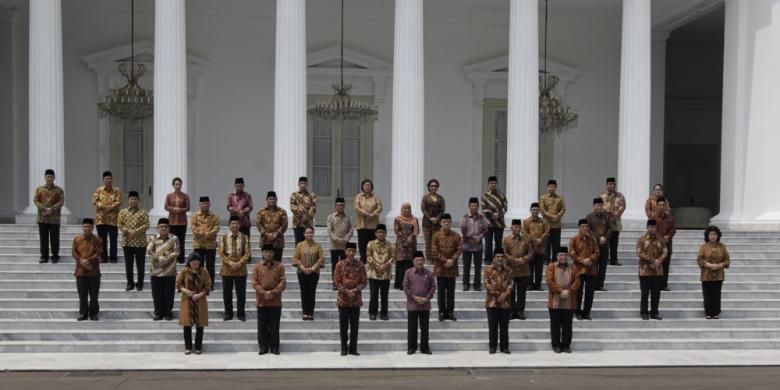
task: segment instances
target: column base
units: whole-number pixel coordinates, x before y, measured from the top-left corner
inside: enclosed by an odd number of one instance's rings
[[[718,226],[721,230],[744,231],[776,231],[780,230],[780,213],[776,212],[769,212],[761,215],[755,218],[745,218],[741,216],[719,214],[711,219],[710,224]]]
[[[637,230],[641,231],[646,230],[647,222],[648,218],[644,212],[644,208],[640,210],[626,210],[621,219],[622,223],[623,230]]]
[[[31,205],[26,208],[22,213],[16,215],[14,223],[17,224],[37,224],[37,208]],[[61,225],[72,224],[78,224],[81,222],[81,218],[76,217],[72,216],[68,208],[64,206],[61,211]]]

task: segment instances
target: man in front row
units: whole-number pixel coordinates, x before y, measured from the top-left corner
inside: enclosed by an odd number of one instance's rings
[[[578,223],[578,233],[569,240],[569,254],[574,262],[574,266],[581,282],[577,291],[576,302],[576,309],[575,314],[578,320],[591,320],[590,313],[592,307],[598,275],[598,261],[600,254],[598,241],[590,232],[588,221],[585,219],[580,219]]]
[[[370,320],[375,321],[378,313],[381,320],[388,320],[388,297],[391,275],[391,269],[395,261],[394,245],[386,240],[387,229],[385,224],[378,224],[375,233],[376,239],[369,242],[367,246],[367,261],[370,292],[369,311]],[[381,301],[381,309],[379,304]]]
[[[666,241],[657,233],[656,220],[651,219],[647,221],[647,232],[639,238],[636,249],[639,260],[639,272],[641,295],[640,313],[643,320],[647,320],[650,318],[657,320],[661,320],[658,309],[664,278],[663,279],[664,272],[663,265],[667,255],[667,250]],[[651,307],[649,313],[647,301],[650,295]]]
[[[245,305],[247,270],[247,266],[250,256],[250,241],[249,237],[239,231],[240,227],[240,221],[239,217],[234,215],[229,218],[229,232],[223,235],[219,240],[218,249],[222,262],[220,273],[222,280],[224,310],[223,321],[228,321],[233,319],[233,297],[232,293],[235,285],[237,309],[237,316],[240,321],[246,321],[245,310]]]
[[[262,249],[262,260],[254,266],[252,278],[252,285],[256,293],[256,302],[258,318],[258,333],[259,355],[263,355],[269,352],[276,355],[280,354],[279,348],[280,340],[279,333],[282,304],[282,294],[286,287],[286,279],[284,265],[279,261],[274,261],[275,247],[271,244],[263,244]]]
[[[441,230],[433,235],[432,242],[432,252],[434,268],[432,273],[437,279],[437,286],[438,292],[437,301],[438,305],[439,321],[449,320],[456,321],[454,313],[455,281],[459,274],[458,263],[458,259],[462,251],[462,237],[451,229],[452,220],[450,214],[444,213],[440,216]]]
[[[549,290],[548,299],[548,307],[550,318],[551,338],[552,348],[555,353],[571,353],[570,345],[572,338],[572,323],[574,310],[577,305],[575,294],[578,290],[581,280],[578,276],[578,269],[569,258],[567,247],[561,247],[557,249],[556,262],[549,263],[546,273],[546,282]]]
[[[82,321],[88,318],[94,321],[98,320],[99,305],[98,302],[98,296],[100,284],[100,268],[102,245],[102,240],[93,234],[94,222],[91,218],[84,218],[82,225],[83,234],[75,237],[72,244],[72,254],[74,258],[76,267],[74,272],[80,304],[78,321]]]
[[[158,321],[164,318],[167,322],[173,319],[172,313],[175,293],[176,268],[176,264],[179,254],[179,245],[178,238],[174,235],[170,234],[169,222],[169,218],[160,218],[157,225],[158,231],[158,235],[150,239],[147,248],[147,254],[150,258],[150,276],[154,309],[154,321]]]
[[[407,298],[408,324],[408,349],[407,354],[414,354],[417,350],[418,345],[417,338],[418,322],[420,330],[420,351],[424,354],[431,354],[429,343],[429,322],[431,306],[430,302],[436,290],[436,282],[431,271],[424,267],[425,263],[424,254],[422,251],[416,251],[413,260],[414,267],[406,271],[403,281],[403,288]]]
[[[535,254],[531,243],[529,239],[522,235],[522,221],[514,218],[511,222],[511,235],[504,238],[502,246],[505,252],[506,262],[506,266],[510,269],[514,284],[513,292],[510,294],[512,305],[512,312],[511,319],[515,319],[526,320],[524,312],[526,304],[527,287],[531,280],[529,264]]]
[[[365,267],[362,262],[354,260],[358,245],[354,243],[346,243],[346,257],[337,264],[334,274],[334,280],[337,290],[337,303],[339,314],[339,323],[342,357],[348,354],[358,356],[357,346],[360,311],[362,304],[362,289],[367,285],[367,276]]]
[[[502,248],[496,248],[494,252],[492,263],[487,268],[484,274],[484,285],[486,289],[486,307],[489,329],[489,353],[494,354],[498,345],[502,353],[510,354],[509,343],[508,329],[512,306],[511,298],[514,286],[510,271],[505,265],[505,256]],[[499,332],[500,334],[500,344],[499,341]]]

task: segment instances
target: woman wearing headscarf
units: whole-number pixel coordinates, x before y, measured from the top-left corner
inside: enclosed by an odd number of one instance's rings
[[[211,286],[211,279],[207,271],[201,264],[202,260],[199,254],[194,252],[189,255],[188,260],[186,265],[178,275],[176,282],[176,288],[181,294],[179,324],[184,328],[185,354],[188,355],[193,352],[192,337],[192,327],[196,326],[196,332],[194,350],[194,354],[200,354],[202,349],[202,344],[204,329],[208,324],[208,307],[206,297]]]
[[[417,236],[419,233],[419,223],[417,218],[411,213],[411,204],[406,202],[401,205],[401,214],[394,220],[394,229],[396,236],[395,248],[396,252],[395,276],[394,289],[403,290],[403,281],[405,273],[412,265],[412,261],[417,248]]]

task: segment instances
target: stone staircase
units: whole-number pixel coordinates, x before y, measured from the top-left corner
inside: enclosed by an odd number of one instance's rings
[[[780,232],[725,232],[723,239],[733,259],[723,289],[723,312],[720,320],[704,320],[699,274],[694,258],[703,237],[701,231],[680,231],[675,241],[669,292],[662,293],[661,308],[662,321],[641,321],[638,313],[639,289],[634,245],[641,232],[623,232],[619,252],[623,267],[608,267],[607,292],[597,292],[591,321],[575,321],[573,350],[775,349],[780,347]],[[38,264],[37,227],[32,225],[0,225],[0,352],[175,352],[183,349],[182,332],[176,321],[152,321],[152,301],[147,274],[145,291],[125,292],[124,267],[121,256],[119,264],[101,264],[100,321],[76,322],[78,303],[74,281],[70,242],[79,231],[79,226],[63,226],[61,237],[62,261],[58,264]],[[288,234],[284,260],[288,269],[281,328],[282,350],[286,352],[335,351],[340,350],[335,292],[331,291],[329,258],[318,287],[315,321],[301,321],[298,281],[290,264],[292,236]],[[435,351],[487,351],[487,323],[484,308],[484,292],[457,292],[456,296],[457,322],[437,322],[434,301],[431,325],[431,348]],[[211,352],[256,351],[256,313],[253,308],[254,296],[250,285],[247,295],[247,321],[222,321],[221,284],[217,276],[216,289],[209,297],[210,323],[205,333],[204,350]],[[366,288],[360,326],[360,351],[402,351],[406,349],[406,322],[405,299],[401,291],[390,290],[390,321],[369,321],[367,313],[368,290]],[[511,350],[549,350],[549,324],[546,306],[547,292],[529,292],[526,313],[528,320],[510,322]],[[321,229],[317,229],[316,239],[327,249],[327,240]],[[252,247],[256,258],[258,243],[254,234]],[[574,232],[566,229],[563,234],[565,242]]]

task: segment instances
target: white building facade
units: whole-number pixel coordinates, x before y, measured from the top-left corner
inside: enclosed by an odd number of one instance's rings
[[[0,160],[0,219],[33,222],[32,192],[48,167],[56,170],[58,183],[66,189],[66,206],[73,219],[94,214],[89,200],[104,170],[113,170],[117,187],[142,192],[144,205],[158,214],[173,177],[180,176],[190,197],[211,196],[213,209],[227,218],[224,204],[235,177],[244,177],[259,210],[266,192],[275,189],[284,208],[299,176],[308,176],[320,200],[320,223],[338,194],[352,198],[363,178],[371,178],[390,218],[397,214],[401,202],[410,201],[416,214],[429,177],[438,179],[452,215],[465,213],[468,198],[484,191],[487,177],[496,174],[511,203],[508,217],[523,217],[550,177],[556,179],[569,207],[564,221],[570,224],[590,211],[592,197],[603,191],[605,177],[615,177],[628,202],[624,225],[643,226],[644,202],[653,183],[665,183],[673,206],[685,214],[704,216],[724,228],[747,230],[780,229],[779,134],[771,117],[780,98],[780,0],[549,0],[548,69],[562,79],[555,92],[580,115],[577,126],[558,135],[538,132],[538,72],[543,51],[544,0],[346,0],[345,77],[354,97],[375,105],[380,119],[371,123],[330,123],[306,117],[306,106],[331,94],[330,85],[338,82],[339,2],[335,0],[137,0],[136,8],[135,60],[148,66],[141,83],[155,91],[155,118],[131,125],[116,123],[100,115],[95,104],[104,93],[123,82],[115,66],[129,58],[129,0],[0,0],[0,86]],[[723,87],[707,91],[709,83],[683,88],[691,78],[714,77]],[[708,55],[692,55],[698,48]]]

